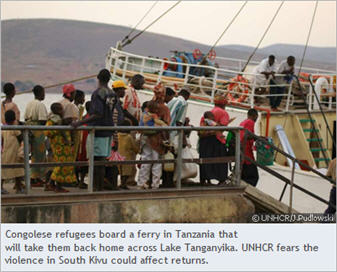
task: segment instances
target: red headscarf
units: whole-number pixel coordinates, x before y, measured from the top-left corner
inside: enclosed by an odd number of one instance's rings
[[[216,94],[214,97],[214,104],[216,105],[221,105],[219,106],[227,105],[228,103],[228,99],[227,101],[226,95],[220,94]]]
[[[165,97],[166,93],[164,85],[160,82],[159,84],[154,87],[154,95],[153,100],[157,102],[158,103],[163,104],[165,101]]]

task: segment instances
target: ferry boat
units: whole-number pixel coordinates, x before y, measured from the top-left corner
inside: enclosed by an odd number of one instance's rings
[[[336,104],[331,97],[328,103],[324,104],[321,111],[314,92],[316,80],[321,77],[327,78],[330,83],[330,91],[334,91],[336,72],[303,66],[298,80],[294,79],[290,84],[286,85],[287,90],[282,98],[282,102],[277,112],[272,111],[269,105],[268,92],[271,85],[263,85],[267,92],[263,94],[256,93],[256,75],[252,71],[257,62],[251,62],[246,72],[241,71],[246,61],[241,59],[226,58],[212,55],[212,62],[207,65],[200,65],[197,60],[191,60],[192,56],[201,59],[205,56],[198,49],[189,53],[175,51],[173,56],[169,59],[163,59],[138,55],[111,47],[106,55],[106,68],[110,70],[114,79],[121,79],[127,82],[134,74],[141,74],[145,77],[147,89],[142,90],[143,100],[151,99],[153,86],[160,82],[177,90],[182,87],[187,88],[191,91],[188,113],[192,124],[198,125],[203,112],[211,108],[215,92],[222,92],[229,95],[230,103],[226,108],[231,117],[235,115],[236,119],[231,125],[236,126],[246,118],[247,110],[252,107],[258,110],[260,117],[256,125],[258,135],[271,138],[273,143],[287,153],[313,168],[325,173],[332,156],[335,156],[335,148],[334,144],[336,120]],[[313,192],[317,192],[322,198],[328,200],[331,184],[322,180],[322,178],[311,173],[304,166],[295,163],[296,183]],[[288,204],[289,190],[272,175],[264,171],[260,171],[259,190]],[[298,190],[292,206],[302,212],[321,212],[325,210],[326,204],[306,196]],[[278,173],[291,177],[293,162],[275,151],[274,158],[274,165],[270,167]],[[192,139],[192,146],[197,144],[197,136]],[[330,138],[332,129],[334,127],[334,139]]]

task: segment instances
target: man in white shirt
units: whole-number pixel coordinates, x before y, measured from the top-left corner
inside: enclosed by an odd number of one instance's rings
[[[335,86],[332,89],[330,86],[328,79],[325,77],[320,77],[316,80],[314,88],[317,95],[319,97],[322,104],[328,105],[330,97],[332,97],[335,102],[336,93]],[[313,109],[319,109],[319,107],[316,99],[314,97]]]
[[[275,55],[271,55],[267,58],[262,60],[259,65],[254,68],[253,73],[254,75],[255,73],[255,94],[257,95],[261,95],[266,93],[266,87],[262,85],[268,85],[271,78],[273,78],[276,70],[275,61]],[[262,102],[260,98],[258,97],[254,97],[255,103]]]
[[[256,81],[256,85],[258,88],[261,84],[262,85],[268,84],[268,83],[271,78],[274,78],[274,75],[276,70],[275,61],[275,56],[273,55],[271,55],[267,58],[262,60],[259,65],[254,68],[253,72],[256,76],[255,75]]]
[[[275,85],[290,84],[292,80],[294,72],[295,66],[295,57],[289,55],[287,59],[282,61],[279,66],[277,70],[277,74],[282,74],[282,76],[277,76],[269,81],[271,85]],[[286,89],[286,86],[272,86],[274,87],[270,87],[270,94],[273,95],[279,95],[277,96],[269,96],[271,109],[274,111],[277,111],[279,106],[281,102]]]

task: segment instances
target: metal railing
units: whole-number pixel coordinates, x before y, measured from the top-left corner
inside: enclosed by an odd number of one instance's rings
[[[201,164],[206,163],[221,163],[234,161],[236,165],[240,165],[240,131],[244,128],[238,127],[166,127],[143,127],[125,126],[121,127],[115,126],[111,127],[93,126],[85,126],[77,128],[73,128],[69,126],[42,126],[13,125],[9,126],[1,126],[1,130],[18,130],[23,131],[24,157],[24,163],[6,164],[1,164],[1,168],[24,168],[25,172],[25,176],[26,194],[30,194],[31,189],[30,178],[30,167],[73,166],[88,166],[88,175],[89,179],[88,188],[88,192],[93,192],[94,166],[102,165],[109,166],[119,164],[132,164],[175,163],[177,173],[176,188],[181,190],[181,179],[182,163],[197,163]],[[178,141],[177,158],[173,160],[144,160],[112,161],[94,161],[94,139],[95,131],[103,131],[101,130],[121,131],[119,132],[128,131],[159,131],[177,131],[178,135]],[[59,162],[47,163],[43,162],[37,163],[30,163],[29,158],[29,131],[46,131],[48,130],[66,131],[77,130],[75,131],[85,130],[89,131],[89,135],[86,141],[89,141],[88,148],[88,162]],[[195,159],[186,159],[182,158],[183,140],[183,133],[190,131],[233,131],[236,137],[236,152],[234,157],[205,158]],[[235,185],[239,187],[241,178],[240,169],[236,167],[234,174]]]
[[[245,59],[230,58],[226,57],[217,56],[216,59],[217,60],[225,61],[227,62],[231,62],[232,65],[227,67],[237,68],[237,71],[241,71],[245,64],[246,64],[247,60]],[[301,67],[301,71],[304,72],[315,73],[319,74],[324,73],[334,73],[334,71],[323,69],[311,67]],[[257,65],[261,62],[259,61],[249,61],[250,65],[258,66]],[[299,70],[300,67],[299,66],[295,66],[295,70]]]
[[[290,185],[289,204],[289,213],[292,213],[293,199],[293,193],[294,187],[307,195],[308,195],[325,204],[329,204],[329,202],[321,197],[298,185],[294,183],[295,171],[296,163],[300,165],[304,168],[310,171],[332,184],[336,184],[336,181],[335,181],[311,167],[305,163],[299,160],[285,152],[269,142],[264,138],[256,135],[247,130],[246,129],[244,137],[244,141],[246,141],[247,137],[250,136],[256,141],[260,141],[273,149],[278,152],[292,161],[291,178],[289,179],[269,167],[267,167],[246,156],[242,153],[243,159],[247,160],[252,163],[264,170],[285,183],[285,184],[280,196],[279,201],[281,201],[284,195],[286,189],[288,185]],[[332,203],[330,203],[333,207]]]
[[[232,79],[239,74],[250,80],[247,84],[240,82],[239,84],[250,89],[246,99],[238,104],[254,106],[255,98],[263,98],[275,96],[283,96],[286,100],[284,111],[288,112],[290,107],[294,101],[294,97],[292,93],[292,84],[284,84],[270,85],[266,80],[266,84],[256,84],[256,74],[248,72],[243,72],[235,70],[235,68],[227,69],[210,66],[186,63],[179,63],[161,59],[133,54],[118,50],[111,47],[106,59],[106,68],[112,72],[113,78],[118,76],[124,80],[129,77],[137,73],[141,74],[155,85],[161,81],[166,85],[176,85],[180,87],[185,87],[196,88],[199,92],[198,96],[203,100],[207,100],[213,102],[214,95],[217,91],[229,93],[234,97],[235,95],[240,96],[244,93],[233,90],[228,90],[227,86],[232,83],[238,83]],[[284,87],[288,90],[282,94],[259,94],[255,93],[255,89],[259,87],[267,89],[277,87]],[[170,75],[165,76],[164,64],[177,65],[182,66],[182,71],[170,72]],[[193,70],[207,70],[209,76],[198,76],[189,72]],[[318,70],[332,77],[336,73],[332,71]],[[230,61],[240,63],[244,60],[237,59],[225,58]],[[284,77],[284,74],[276,74],[275,77]],[[318,72],[313,68],[308,68],[308,70]],[[302,83],[309,88],[309,83]]]

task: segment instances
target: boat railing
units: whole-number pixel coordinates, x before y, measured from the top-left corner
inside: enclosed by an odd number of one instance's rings
[[[175,85],[179,87],[187,86],[192,89],[196,89],[198,96],[213,103],[214,94],[219,91],[231,94],[231,97],[240,97],[244,95],[246,99],[241,99],[239,104],[248,105],[254,108],[256,99],[277,96],[281,96],[286,102],[284,106],[279,109],[288,113],[290,107],[294,105],[295,98],[292,92],[292,83],[271,85],[267,83],[258,85],[255,77],[260,76],[250,72],[242,72],[235,70],[216,67],[196,64],[174,62],[167,60],[151,57],[146,57],[118,50],[111,47],[106,60],[106,66],[112,73],[114,77],[118,77],[125,80],[137,73],[143,74],[148,81],[154,84],[161,82],[171,85]],[[335,76],[334,72],[326,70],[309,69],[309,71],[319,72],[313,75],[320,75],[332,78]],[[311,88],[309,82],[302,82],[304,88],[308,90],[307,101],[310,106],[313,102]],[[285,87],[285,92],[276,94],[270,94],[268,90],[277,87]],[[182,69],[175,71],[168,71],[163,68],[168,65],[180,65]],[[228,90],[228,86],[232,83],[237,83],[241,88],[241,90]],[[249,79],[247,83],[234,81],[238,75],[242,75],[244,78]],[[328,109],[336,108],[336,104],[331,97],[327,106]],[[242,94],[242,86],[249,88],[249,95]],[[236,61],[242,64],[243,60],[227,58],[227,60]],[[266,92],[260,93],[255,91],[259,88],[264,88]],[[285,75],[277,74],[275,76],[280,78]],[[233,99],[234,104],[238,104],[237,99]],[[199,76],[195,74],[207,74],[205,76]],[[196,70],[204,72],[196,73]],[[332,79],[329,84],[332,84]]]
[[[245,65],[247,61],[246,59],[242,59],[232,58],[218,56],[215,58],[215,62],[220,63],[220,62],[225,63],[222,67],[231,67],[232,70],[241,71],[242,71],[242,69]],[[301,67],[301,71],[304,72],[314,74],[331,74],[335,73],[335,71],[317,68],[311,67]],[[250,60],[249,65],[256,66],[261,62],[257,61],[251,61]],[[295,66],[295,70],[299,71],[300,67],[299,66]],[[218,62],[216,61],[219,60]]]
[[[148,82],[155,84],[161,82],[171,86],[176,85],[180,87],[189,87],[195,90],[199,97],[212,103],[215,93],[220,91],[231,95],[234,104],[239,104],[248,105],[253,107],[257,98],[263,98],[275,96],[281,96],[286,100],[286,104],[282,110],[287,112],[292,105],[294,100],[292,92],[292,84],[277,83],[276,85],[265,84],[259,85],[256,82],[256,74],[248,72],[243,73],[236,71],[203,65],[184,63],[179,63],[184,68],[179,71],[173,71],[167,72],[164,68],[165,65],[177,65],[177,63],[167,60],[157,58],[141,56],[111,48],[106,60],[106,66],[112,73],[113,77],[118,77],[124,80],[131,77],[137,73],[144,75]],[[276,87],[285,87],[286,92],[277,94],[269,94],[268,89]],[[190,73],[191,70],[207,70],[208,76],[198,76]],[[249,80],[245,82],[237,82],[236,77],[240,75]],[[258,93],[254,90],[258,88],[265,88],[265,93]],[[236,84],[239,88],[228,89],[231,83]],[[244,96],[246,99],[241,99],[238,103],[234,96],[239,97]],[[243,93],[242,89],[249,88],[249,94]],[[283,77],[285,76],[277,73],[276,77]]]

